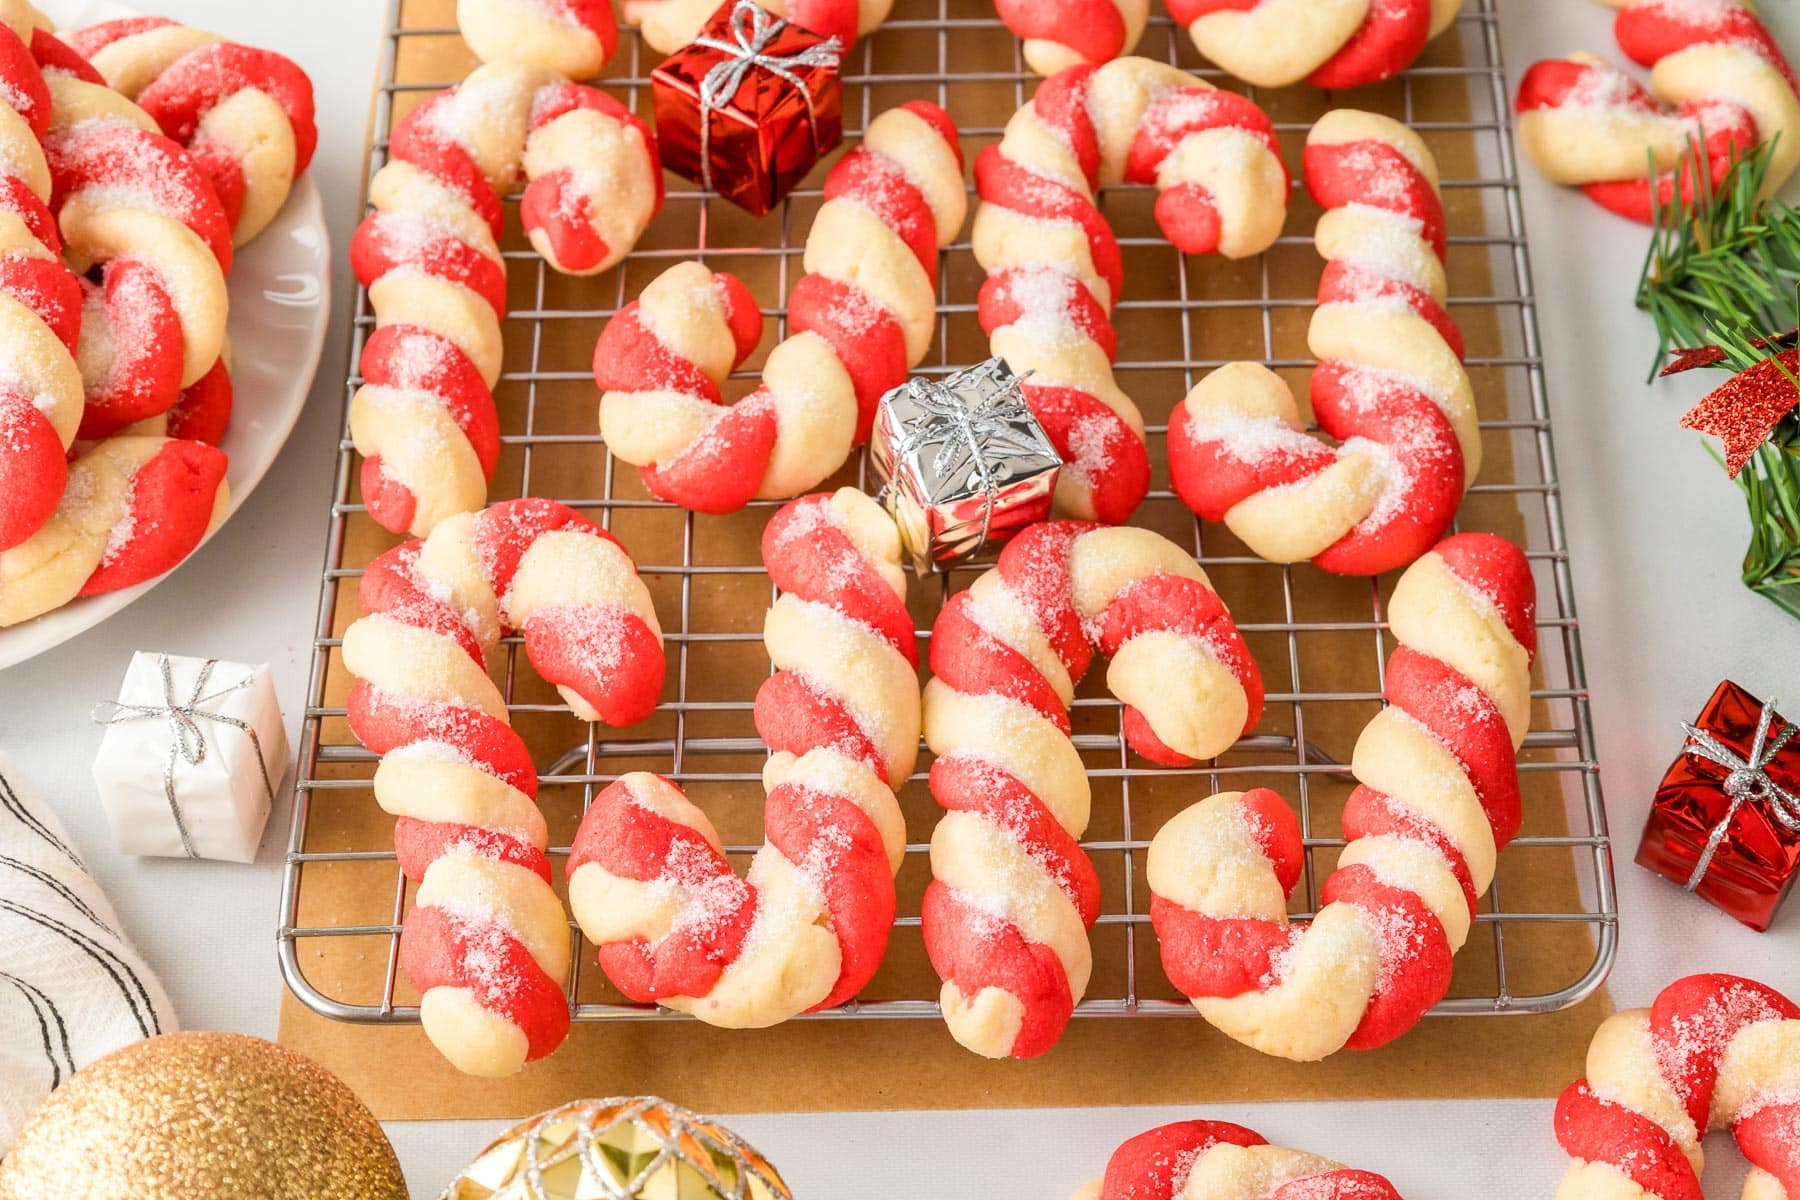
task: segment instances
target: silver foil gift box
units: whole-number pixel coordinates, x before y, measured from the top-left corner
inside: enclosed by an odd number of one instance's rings
[[[1020,380],[1000,357],[936,380],[916,376],[881,397],[872,437],[873,461],[885,484],[882,498],[920,570],[960,562],[1004,541],[1024,527],[1049,518],[1061,460],[1026,401]]]

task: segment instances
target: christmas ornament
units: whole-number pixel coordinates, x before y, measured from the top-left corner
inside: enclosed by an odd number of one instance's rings
[[[653,99],[663,166],[761,217],[771,210],[842,137],[839,39],[824,38],[772,15],[749,0],[727,0],[692,43],[670,56],[652,72]]]
[[[921,570],[965,560],[1008,539],[1019,530],[1049,517],[1062,460],[1024,398],[1021,382],[1002,359],[995,358],[935,381],[916,376],[881,397],[872,438],[872,460],[885,486],[881,497],[900,530],[903,543]]]
[[[441,1200],[791,1200],[792,1194],[773,1166],[734,1133],[696,1114],[654,1097],[577,1101],[538,1115],[506,1132],[492,1144],[442,1193]]]
[[[1800,742],[1795,742],[1796,727],[1780,718],[1773,701],[1764,703],[1728,679],[1719,685],[1694,723],[1683,725],[1689,738],[1658,789],[1635,861],[1676,882],[1752,928],[1765,931],[1800,871]]]
[[[41,1200],[45,1197],[177,1197],[194,1200],[405,1200],[407,1192],[395,1154],[372,1114],[343,1083],[306,1057],[261,1039],[228,1033],[173,1033],[138,1042],[97,1060],[61,1084],[29,1120],[0,1166],[0,1200]]]
[[[1657,210],[1654,239],[1638,290],[1638,305],[1653,315],[1660,337],[1658,364],[1673,351],[1663,375],[1704,367],[1729,368],[1736,377],[1698,403],[1683,419],[1682,426],[1718,436],[1724,442],[1723,464],[1747,501],[1752,536],[1741,567],[1744,584],[1800,617],[1800,416],[1795,333],[1780,333],[1796,325],[1796,283],[1800,281],[1800,211],[1783,202],[1758,199],[1769,172],[1766,146],[1735,162],[1718,188],[1701,178],[1697,199],[1681,192]]]

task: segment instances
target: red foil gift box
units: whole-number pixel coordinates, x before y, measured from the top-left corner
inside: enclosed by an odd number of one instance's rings
[[[1659,786],[1635,861],[1678,883],[1759,932],[1767,928],[1800,871],[1800,740],[1795,740],[1796,728],[1743,688],[1728,680],[1720,684],[1693,725],[1685,726],[1689,740]]]
[[[749,0],[727,0],[692,43],[669,57],[651,73],[658,141],[664,166],[760,216],[770,211],[842,137],[839,43],[773,16]]]

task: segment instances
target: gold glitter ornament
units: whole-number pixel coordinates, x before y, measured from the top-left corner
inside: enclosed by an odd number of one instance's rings
[[[761,1155],[731,1131],[689,1111],[652,1096],[579,1101],[545,1112],[509,1130],[493,1143],[446,1190],[439,1200],[792,1200],[792,1193],[776,1171]]]
[[[121,1197],[196,1200],[406,1200],[407,1190],[396,1157],[376,1119],[346,1085],[310,1059],[265,1040],[234,1034],[193,1032],[163,1035],[127,1046],[88,1065],[61,1084],[27,1122],[0,1166],[0,1200],[43,1200],[48,1197]]]

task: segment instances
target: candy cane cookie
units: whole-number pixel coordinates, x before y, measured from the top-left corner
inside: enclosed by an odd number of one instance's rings
[[[373,212],[356,231],[351,246],[352,267],[367,291],[378,323],[360,358],[363,383],[351,400],[350,431],[362,461],[360,489],[371,514],[385,529],[425,536],[446,517],[480,508],[499,453],[499,427],[492,392],[502,367],[506,274],[498,243],[502,225],[501,198],[523,174],[530,179],[520,209],[534,245],[560,270],[586,274],[608,268],[629,250],[662,200],[653,135],[641,120],[603,92],[568,82],[546,69],[501,62],[480,67],[456,88],[433,97],[404,117],[393,130],[388,161],[370,182]],[[604,194],[585,190],[590,179],[608,179]]]
[[[347,701],[348,723],[362,744],[382,757],[372,782],[376,801],[395,818],[395,846],[401,868],[419,886],[401,934],[401,962],[421,996],[421,1020],[433,1044],[457,1069],[480,1076],[504,1076],[557,1048],[568,1030],[568,1006],[562,989],[571,954],[567,918],[552,888],[545,821],[536,805],[537,778],[529,750],[509,723],[505,698],[488,674],[505,631],[520,631],[529,661],[581,719],[623,727],[649,716],[661,692],[665,666],[657,615],[631,558],[615,539],[574,511],[549,501],[520,498],[446,520],[424,542],[411,541],[376,558],[360,581],[362,616],[345,631],[342,661],[354,680]]]
[[[1535,589],[1526,558],[1513,544],[1487,533],[1448,537],[1400,576],[1387,609],[1397,647],[1386,665],[1384,709],[1361,731],[1351,764],[1358,782],[1342,817],[1347,846],[1322,890],[1319,914],[1307,925],[1290,924],[1286,902],[1304,867],[1301,830],[1290,808],[1269,789],[1214,795],[1177,815],[1156,834],[1147,856],[1152,916],[1167,977],[1222,1032],[1265,1053],[1301,1061],[1383,1045],[1409,1030],[1449,989],[1453,955],[1467,939],[1478,901],[1492,880],[1497,857],[1522,822],[1515,754],[1530,721],[1530,669],[1535,650]]]
[[[960,230],[967,209],[959,140],[947,115],[933,104],[915,100],[877,116],[858,145],[832,168],[805,244],[805,274],[788,297],[790,336],[770,351],[758,390],[730,405],[723,404],[719,386],[757,345],[762,320],[748,289],[735,277],[692,262],[678,264],[653,281],[604,328],[593,353],[601,432],[610,454],[635,466],[651,494],[701,513],[733,512],[755,498],[788,498],[820,484],[868,439],[878,400],[925,357],[936,322],[937,256]]]
[[[1220,755],[1259,719],[1264,697],[1260,674],[1222,601],[1192,557],[1175,544],[1148,530],[1062,521],[1031,526],[1005,547],[996,567],[946,604],[934,625],[924,706],[925,740],[936,756],[930,775],[931,793],[945,811],[931,839],[932,874],[921,912],[926,948],[943,984],[939,1003],[951,1033],[962,1046],[987,1057],[1033,1058],[1054,1045],[1085,989],[1092,964],[1087,932],[1098,916],[1099,886],[1095,869],[1077,842],[1088,822],[1090,798],[1086,772],[1072,739],[1068,707],[1096,649],[1110,657],[1107,686],[1124,705],[1124,736],[1133,750],[1162,765],[1181,765]]]
[[[1284,222],[1289,185],[1271,122],[1254,104],[1167,65],[1132,56],[1095,67],[1073,67],[1045,81],[1008,123],[1002,140],[978,155],[975,174],[981,201],[972,230],[973,253],[987,274],[977,310],[994,354],[1030,377],[1023,390],[1065,464],[1057,486],[1057,511],[1067,516],[1116,524],[1126,519],[1148,491],[1149,468],[1142,415],[1112,376],[1116,336],[1110,315],[1120,296],[1124,276],[1118,244],[1096,203],[1098,188],[1128,182],[1157,186],[1156,216],[1164,233],[1185,253],[1244,257],[1262,252],[1275,241]]]
[[[1335,109],[1316,124],[1306,141],[1305,174],[1309,191],[1325,210],[1314,241],[1326,263],[1308,343],[1321,362],[1311,378],[1312,411],[1334,446],[1306,433],[1293,393],[1282,379],[1260,364],[1234,363],[1203,378],[1171,415],[1168,437],[1171,482],[1180,499],[1206,520],[1225,523],[1255,554],[1275,562],[1311,561],[1339,574],[1376,574],[1410,563],[1443,537],[1479,468],[1482,448],[1473,391],[1462,362],[1463,338],[1446,310],[1446,237],[1436,164],[1422,140],[1403,124],[1374,114]]]
[[[633,1001],[664,1004],[725,1028],[762,1027],[849,1001],[861,991],[882,962],[896,910],[894,878],[905,852],[905,827],[894,792],[913,771],[920,725],[915,634],[907,611],[899,534],[882,508],[859,491],[846,489],[797,499],[779,510],[762,535],[764,563],[781,594],[765,618],[764,641],[777,672],[759,690],[755,706],[756,727],[773,754],[764,768],[766,841],[742,879],[734,873],[711,821],[672,782],[635,772],[607,788],[585,814],[568,860],[571,907],[612,982]]]
[[[67,456],[83,417],[83,383],[75,357],[82,306],[82,287],[61,258],[62,242],[50,206],[53,178],[40,141],[50,128],[52,105],[49,88],[29,48],[37,14],[24,4],[0,3],[0,365],[0,519],[0,552],[21,544],[43,527],[56,511],[68,478]]]
[[[33,41],[51,97],[51,118],[43,143],[52,181],[51,207],[56,214],[68,262],[84,274],[99,266],[100,283],[85,282],[77,360],[83,380],[85,406],[78,435],[85,439],[103,438],[176,405],[182,393],[213,370],[223,350],[228,303],[225,280],[233,259],[230,230],[213,189],[193,159],[133,102],[104,86],[96,72],[68,48],[40,31]]]
[[[1169,0],[1168,8],[1176,23],[1185,26],[1199,51],[1230,74],[1259,87],[1284,87],[1304,80],[1319,88],[1342,89],[1358,87],[1388,79],[1414,64],[1430,41],[1450,27],[1460,11],[1462,0]]]
[[[774,16],[786,19],[824,37],[838,37],[842,50],[847,52],[858,39],[874,31],[888,16],[894,0],[759,0],[758,6]],[[626,23],[639,27],[644,41],[660,54],[670,55],[695,40],[720,6],[713,0],[621,0],[621,16]]]
[[[996,0],[997,15],[1022,42],[1025,62],[1037,74],[1048,76],[1074,66],[1102,64],[1132,52],[1142,34],[1148,17],[1149,0]]]
[[[69,468],[68,483],[53,514],[30,538],[0,553],[0,629],[54,610],[74,599],[128,587],[165,573],[186,558],[223,519],[229,502],[225,454],[199,442],[155,437],[120,436],[100,442],[78,456]]]
[[[483,62],[509,61],[535,64],[577,81],[598,75],[617,48],[618,32],[610,0],[457,0],[456,21],[464,40]]]
[[[1701,194],[1697,153],[1713,186],[1723,181],[1733,162],[1761,143],[1770,147],[1763,192],[1773,195],[1800,164],[1800,87],[1777,43],[1751,9],[1737,0],[1605,0],[1619,10],[1614,26],[1615,39],[1628,58],[1651,71],[1649,89],[1595,55],[1580,53],[1534,64],[1522,79],[1517,99],[1519,141],[1527,157],[1552,182],[1580,187],[1593,201],[1622,216],[1649,223],[1657,207]]]
[[[1711,1130],[1730,1129],[1751,1168],[1742,1192],[1743,1200],[1789,1200],[1800,1195],[1800,1007],[1767,985],[1728,974],[1701,974],[1681,978],[1662,990],[1649,1007],[1614,1013],[1598,1028],[1587,1054],[1587,1077],[1572,1084],[1559,1099],[1554,1118],[1557,1141],[1573,1159],[1556,1193],[1557,1200],[1702,1200],[1703,1136]]]
[[[242,45],[162,17],[135,17],[102,22],[67,34],[67,42],[99,71],[106,83],[137,103],[166,135],[186,148],[207,175],[225,211],[234,243],[241,246],[256,237],[283,207],[297,177],[307,169],[317,144],[312,83],[296,63],[276,52]]]
[[[1380,1175],[1347,1167],[1306,1152],[1269,1145],[1258,1132],[1224,1121],[1192,1120],[1171,1123],[1142,1133],[1121,1144],[1108,1161],[1104,1177],[1077,1191],[1069,1200],[1402,1200],[1392,1184]]]

